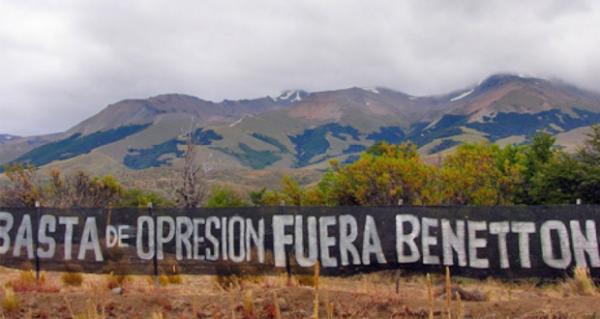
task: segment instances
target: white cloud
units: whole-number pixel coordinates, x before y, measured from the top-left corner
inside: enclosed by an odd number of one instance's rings
[[[492,73],[506,71],[544,77],[556,77],[587,88],[600,90],[600,49],[596,34],[600,27],[600,8],[597,1],[465,1],[361,1],[357,0],[319,1],[153,1],[54,1],[41,4],[37,1],[0,1],[0,133],[30,134],[64,130],[109,104],[125,98],[150,96],[163,93],[178,92],[215,100],[273,95],[284,89],[295,88],[322,90],[356,86],[384,86],[416,94],[432,94],[465,87]]]

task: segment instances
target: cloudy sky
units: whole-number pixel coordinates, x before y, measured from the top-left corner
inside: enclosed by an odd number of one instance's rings
[[[164,93],[185,93],[212,100],[272,95],[289,88],[323,90],[357,86],[385,86],[416,95],[439,93],[468,86],[494,72],[511,72],[550,78],[559,78],[586,88],[600,91],[600,1],[525,1],[521,0],[461,1],[356,1],[352,0],[270,1],[257,0],[249,1],[121,1],[54,1],[0,0],[0,132],[25,135],[63,131],[112,103],[125,98],[147,97]]]

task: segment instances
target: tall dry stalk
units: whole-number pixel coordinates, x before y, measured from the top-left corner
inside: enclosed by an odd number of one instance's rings
[[[329,319],[333,319],[334,315],[334,305],[331,301],[330,303],[329,293],[326,293],[325,295],[326,313],[326,318]]]
[[[463,317],[463,309],[461,297],[459,292],[457,290],[456,295],[456,308],[455,313],[456,319],[462,319]]]
[[[8,287],[4,288],[4,295],[1,301],[2,311],[3,312],[14,312],[18,310],[20,306],[20,301],[19,299],[12,288]]]
[[[275,291],[272,295],[274,308],[274,319],[282,319],[280,307],[278,299],[276,294]]]
[[[162,312],[153,312],[150,317],[152,319],[164,319],[164,316]]]
[[[429,314],[428,318],[431,319],[435,318],[434,317],[433,310],[433,302],[434,298],[433,297],[432,280],[430,274],[428,274],[426,275],[426,279],[428,298],[429,310]]]
[[[201,309],[200,303],[200,299],[198,295],[194,295],[192,298],[192,308],[193,316],[201,316],[197,313],[199,313]]]
[[[320,265],[319,261],[317,261],[314,266],[313,282],[314,286],[314,292],[313,313],[313,319],[318,319],[319,317],[319,287],[320,269]]]
[[[254,298],[253,295],[252,290],[248,290],[244,295],[243,302],[243,308],[244,318],[254,318],[255,316]]]
[[[327,319],[333,319],[334,317],[335,307],[333,303],[331,302],[330,301],[327,305]]]
[[[69,301],[66,296],[63,296],[64,305],[65,305],[71,317],[71,318],[75,318],[75,314],[72,307],[70,302]]]
[[[445,303],[446,310],[446,314],[448,319],[452,319],[451,312],[451,301],[452,295],[451,297],[452,292],[451,285],[451,280],[450,271],[449,267],[445,267],[445,281],[446,301],[446,305]]]
[[[573,276],[566,280],[565,284],[569,289],[571,294],[589,296],[594,295],[597,293],[595,284],[590,275],[589,268],[582,266],[576,266],[573,270]]]

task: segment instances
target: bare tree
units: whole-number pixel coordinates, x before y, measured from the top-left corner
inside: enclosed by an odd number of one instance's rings
[[[50,174],[51,179],[49,184],[44,187],[45,191],[42,195],[42,202],[44,206],[59,208],[98,208],[107,207],[112,203],[118,202],[122,196],[123,188],[117,180],[111,176],[99,177],[92,177],[81,171],[69,176],[63,176],[59,170],[53,169]]]
[[[40,198],[40,188],[37,173],[37,169],[31,165],[26,165],[15,164],[5,166],[5,174],[8,180],[8,181],[1,186],[0,191],[0,206],[13,207],[34,207],[35,203]]]
[[[40,202],[42,206],[56,208],[97,208],[106,207],[111,203],[117,202],[121,197],[123,189],[118,181],[114,178],[109,176],[101,177],[92,177],[82,172],[67,176],[63,176],[59,170],[53,169],[50,173],[48,182],[44,181],[37,174],[37,169],[32,165],[8,165],[5,172],[8,179],[0,188],[0,206],[15,207],[34,207],[36,202]]]
[[[202,166],[196,164],[196,146],[194,142],[194,130],[191,130],[186,137],[186,145],[183,168],[178,172],[177,181],[178,184],[175,188],[176,201],[179,206],[187,208],[192,208],[199,207],[205,199],[207,191],[203,179],[204,171]]]

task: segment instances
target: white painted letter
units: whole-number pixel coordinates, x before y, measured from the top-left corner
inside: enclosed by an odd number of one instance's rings
[[[493,222],[489,224],[490,234],[497,235],[498,237],[498,245],[500,261],[500,268],[506,269],[510,267],[508,252],[507,245],[507,234],[510,230],[510,226],[508,222]]]
[[[474,268],[489,268],[489,260],[486,258],[479,258],[477,255],[477,250],[480,248],[485,248],[487,245],[487,239],[477,237],[477,231],[482,231],[487,230],[487,226],[486,222],[480,221],[468,221],[467,224],[468,228],[469,240],[469,258],[470,266]]]
[[[86,255],[87,250],[93,250],[95,254],[95,262],[103,261],[103,257],[100,246],[96,222],[95,217],[88,217],[85,223],[83,232],[80,243],[78,258],[80,260],[84,260]]]
[[[530,251],[529,234],[535,233],[535,223],[531,222],[511,222],[511,231],[518,234],[519,250],[519,255],[520,263],[522,268],[531,268]]]
[[[454,265],[453,250],[457,254],[459,266],[464,267],[467,265],[467,259],[465,243],[465,222],[461,220],[456,220],[456,233],[454,233],[450,224],[450,221],[446,219],[442,219],[441,223],[442,233],[442,237],[444,261],[444,265]]]
[[[192,221],[190,217],[184,216],[176,216],[176,228],[177,230],[175,235],[176,245],[176,259],[181,260],[184,258],[183,253],[184,245],[185,247],[185,258],[190,259],[192,258],[192,246],[191,239],[194,230]]]
[[[430,228],[436,227],[435,228],[439,227],[439,223],[438,219],[423,217],[421,220],[421,225],[422,233],[421,238],[422,244],[423,264],[440,264],[439,256],[435,256],[431,255],[430,250],[430,246],[436,246],[438,243],[437,236],[430,236]]]
[[[39,245],[48,245],[47,251],[42,248],[38,246],[37,253],[40,258],[50,258],[54,257],[56,247],[56,243],[54,238],[47,236],[46,229],[50,232],[56,232],[56,217],[52,215],[43,215],[40,220],[38,231],[38,239]]]
[[[378,263],[383,264],[387,263],[382,248],[375,221],[372,216],[366,215],[364,232],[363,239],[362,256],[364,265],[370,265],[371,261],[371,254],[375,254]]]
[[[349,259],[349,252],[352,257],[352,265],[360,265],[361,261],[360,256],[354,242],[357,238],[358,234],[357,220],[351,215],[339,215],[340,237],[340,251],[341,263],[344,267],[350,264]]]
[[[540,228],[542,251],[542,256],[545,263],[552,268],[565,269],[570,265],[572,259],[569,242],[568,232],[566,227],[563,222],[556,220],[551,220],[544,222]],[[559,237],[560,251],[560,257],[556,257],[554,253],[551,235],[551,231],[556,231]]]
[[[586,235],[583,234],[581,228],[579,221],[571,220],[570,225],[572,235],[573,247],[576,264],[582,266],[587,266],[587,262],[585,256],[586,253],[590,260],[590,267],[600,267],[600,258],[598,250],[598,242],[596,230],[596,225],[594,220],[586,220],[585,223]]]
[[[420,253],[417,246],[415,240],[420,232],[420,224],[418,218],[413,215],[396,215],[396,247],[398,262],[401,263],[410,263],[417,262],[420,257]],[[404,223],[408,222],[411,226],[411,233],[406,234],[404,230]],[[405,243],[409,247],[410,251],[409,255],[405,255],[404,247]]]
[[[303,216],[295,216],[295,234],[294,238],[295,246],[295,257],[297,262],[299,266],[304,267],[309,267],[313,265],[316,261],[318,257],[317,236],[317,223],[316,217],[310,215],[307,219],[308,243],[308,258],[304,253]]]
[[[329,227],[335,225],[337,221],[334,216],[324,216],[319,218],[320,239],[321,259],[321,265],[324,267],[337,267],[337,261],[335,257],[330,257],[330,247],[335,246],[336,242],[335,237],[329,236]]]
[[[254,243],[259,263],[264,263],[265,256],[264,237],[265,229],[264,222],[264,218],[261,218],[258,222],[258,230],[255,229],[252,222],[252,219],[248,218],[246,221],[246,250],[247,252],[246,257],[246,261],[250,261],[252,257],[252,243]]]
[[[26,247],[28,258],[34,258],[33,237],[32,239],[33,233],[31,219],[29,214],[25,214],[22,218],[21,223],[18,229],[16,237],[13,251],[13,255],[17,257],[20,256],[21,251],[22,247]]]
[[[273,238],[275,265],[277,267],[285,267],[286,265],[287,253],[286,255],[285,245],[293,244],[294,238],[290,235],[285,233],[285,226],[289,226],[294,224],[294,217],[291,215],[275,215],[272,219],[273,234]]]
[[[11,240],[9,234],[10,230],[11,230],[14,223],[14,219],[11,213],[5,212],[0,212],[0,224],[4,224],[0,226],[0,240],[2,241],[2,245],[0,247],[0,254],[6,254],[10,248]]]

